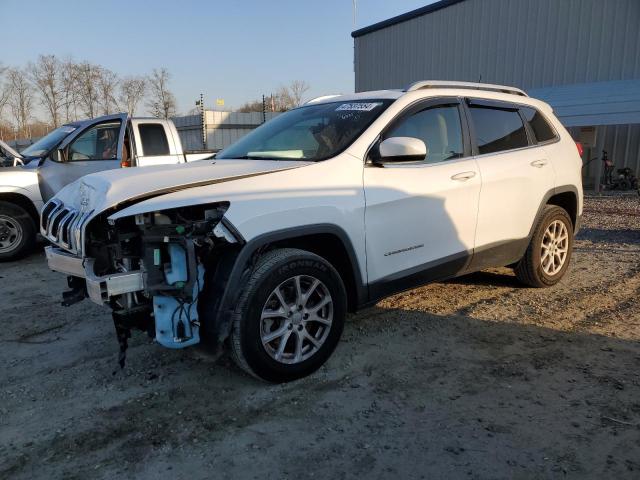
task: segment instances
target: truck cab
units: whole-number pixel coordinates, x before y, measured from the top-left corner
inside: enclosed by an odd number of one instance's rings
[[[171,120],[152,118],[132,118],[123,113],[66,124],[56,129],[27,148],[21,154],[23,164],[0,169],[0,261],[18,258],[32,247],[36,238],[39,213],[43,205],[65,186],[88,174],[122,168],[185,163],[211,157],[213,152],[205,151],[187,155],[183,151],[178,132]]]

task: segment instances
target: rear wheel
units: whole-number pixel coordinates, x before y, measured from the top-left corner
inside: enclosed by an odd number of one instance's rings
[[[552,205],[547,205],[537,225],[532,238],[523,258],[518,262],[514,269],[517,277],[524,284],[534,287],[548,287],[554,285],[560,281],[568,269],[573,245],[573,224],[568,214],[563,208]]]
[[[344,285],[337,271],[325,259],[306,251],[295,249],[281,249],[268,252],[260,258],[241,295],[235,312],[232,332],[230,340],[232,355],[237,364],[250,374],[271,382],[286,382],[309,375],[325,363],[334,350],[342,333],[346,311],[346,294]]]
[[[0,201],[0,261],[7,261],[19,258],[28,252],[33,246],[35,242],[36,232],[33,220],[29,214],[20,206],[7,202]]]

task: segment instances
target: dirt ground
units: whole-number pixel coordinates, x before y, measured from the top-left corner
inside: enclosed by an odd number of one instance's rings
[[[64,278],[48,270],[41,252],[19,262],[0,265],[0,478],[36,479],[138,478],[142,479],[279,478],[640,478],[640,196],[591,197],[586,200],[584,221],[568,276],[554,288],[543,290],[520,288],[509,269],[498,269],[432,285],[392,297],[349,319],[343,339],[328,364],[311,377],[287,385],[266,385],[243,374],[224,357],[214,360],[198,350],[172,351],[157,346],[141,333],[135,335],[125,370],[117,370],[117,343],[108,311],[87,301],[66,309],[59,305]]]

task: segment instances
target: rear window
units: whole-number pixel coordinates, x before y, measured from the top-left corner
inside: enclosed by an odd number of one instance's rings
[[[141,139],[143,152],[144,156],[152,156],[169,155],[169,147],[163,125],[159,124],[139,124],[139,131]]]
[[[471,114],[476,134],[476,138],[479,154],[486,154],[520,148],[528,146],[528,140],[524,124],[517,110],[511,110],[475,105],[471,104],[470,107]]]
[[[555,139],[557,137],[553,129],[539,111],[533,108],[527,107],[522,107],[521,111],[529,124],[538,142],[543,142]]]

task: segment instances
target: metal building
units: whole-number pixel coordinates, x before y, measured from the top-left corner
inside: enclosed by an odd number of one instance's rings
[[[443,0],[353,32],[355,45],[354,62],[356,91],[404,87],[415,80],[430,79],[473,81],[511,85],[525,89],[530,95],[548,101],[577,140],[582,140],[588,147],[584,156],[585,164],[605,150],[618,168],[630,167],[640,174],[640,0]],[[598,186],[603,163],[596,159],[584,168],[585,186]]]
[[[265,112],[263,117],[263,112],[226,112],[206,110],[203,115],[189,115],[172,118],[180,136],[182,145],[185,150],[199,150],[204,148],[218,151],[227,147],[263,123],[277,116],[281,112]],[[206,146],[203,146],[203,128],[206,136]]]

